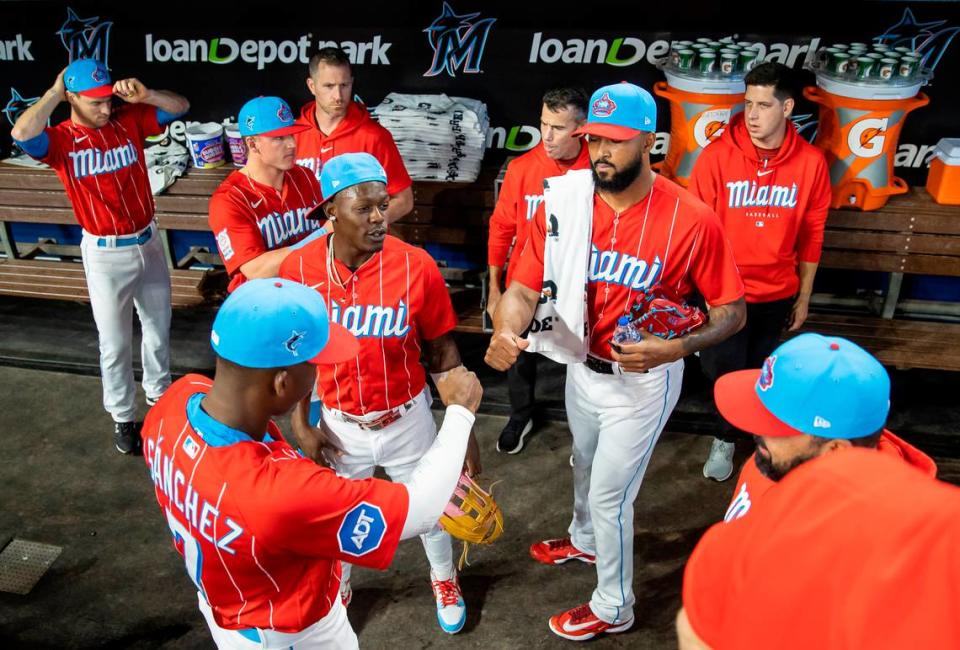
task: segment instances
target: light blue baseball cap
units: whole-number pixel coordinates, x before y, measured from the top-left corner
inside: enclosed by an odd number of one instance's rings
[[[356,357],[359,347],[357,340],[348,330],[338,324],[330,322],[323,299],[315,290],[296,282],[274,278],[250,280],[241,285],[224,301],[215,319],[211,333],[211,344],[217,355],[240,366],[250,368],[283,368],[307,362],[315,364],[334,364]]]
[[[735,427],[758,436],[777,437],[806,434],[833,439],[850,439],[868,436],[882,429],[887,419],[890,403],[890,379],[885,369],[870,353],[847,339],[804,333],[782,344],[765,361],[762,368],[733,372],[718,378],[714,388],[715,401],[722,416]]]
[[[113,86],[109,72],[103,63],[95,59],[83,58],[71,62],[64,72],[64,84],[67,91],[90,97],[107,97],[113,95]]]
[[[262,96],[250,100],[243,105],[238,116],[238,125],[241,136],[256,136],[279,137],[309,130],[311,126],[296,121],[289,105],[282,98],[271,96]]]
[[[639,86],[624,81],[620,83],[602,87],[595,91],[591,97],[586,122],[574,131],[574,135],[593,135],[614,140],[629,140],[645,132],[656,132],[657,109],[655,100],[649,92]]]
[[[375,181],[387,184],[387,175],[379,161],[369,153],[347,153],[333,157],[324,164],[321,171],[320,182],[323,200],[328,201],[337,193],[349,187],[363,183]]]

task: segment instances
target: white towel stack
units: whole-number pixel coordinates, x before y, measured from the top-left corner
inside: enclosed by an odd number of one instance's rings
[[[471,182],[477,179],[485,149],[489,120],[485,103],[474,99],[436,95],[426,95],[391,93],[373,110],[373,115],[393,136],[409,174],[415,180],[458,182]]]

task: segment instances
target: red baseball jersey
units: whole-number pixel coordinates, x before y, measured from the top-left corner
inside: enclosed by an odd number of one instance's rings
[[[149,412],[143,426],[144,457],[160,505],[188,573],[209,604],[218,625],[227,629],[262,628],[291,633],[300,631],[326,615],[339,592],[341,560],[378,569],[386,568],[392,560],[408,511],[408,494],[404,485],[373,479],[348,481],[300,456],[284,441],[276,424],[271,421],[262,443],[213,419],[203,409],[202,400],[213,384],[208,378],[193,374],[176,381]]]
[[[240,270],[242,265],[266,252],[294,244],[323,226],[325,221],[304,218],[307,213],[322,202],[320,186],[313,174],[301,167],[295,166],[285,172],[282,188],[279,192],[273,187],[259,183],[240,171],[234,171],[219,186],[210,199],[208,220],[217,242],[221,257],[231,278],[229,288],[230,292],[247,280]]]
[[[824,228],[832,196],[828,167],[822,151],[803,140],[789,121],[783,145],[770,157],[754,146],[745,127],[743,113],[733,116],[729,126],[718,140],[706,147],[698,159],[691,175],[689,189],[717,212],[729,239],[745,286],[745,297],[748,302],[764,302],[782,299],[795,295],[799,289],[798,262],[819,263],[824,235]]]
[[[383,248],[353,272],[338,260],[332,261],[336,276],[331,278],[328,272],[328,249],[330,236],[324,236],[291,253],[281,265],[279,276],[296,281],[316,289],[325,300],[331,319],[349,329],[359,339],[360,351],[355,360],[333,365],[318,366],[317,393],[326,407],[357,415],[390,409],[411,400],[424,389],[426,378],[421,362],[421,341],[433,340],[453,330],[458,323],[445,283],[434,260],[424,251],[391,236],[386,237]]]
[[[489,225],[488,252],[488,264],[502,268],[506,263],[511,244],[518,257],[528,239],[529,225],[535,216],[543,213],[543,183],[546,178],[562,175],[571,170],[590,168],[589,151],[583,140],[578,156],[572,161],[558,161],[548,157],[542,143],[509,163]],[[506,287],[511,282],[514,265],[509,265],[506,275]]]
[[[146,104],[124,104],[114,110],[108,123],[101,128],[90,128],[79,125],[68,119],[45,130],[49,140],[48,152],[41,160],[54,170],[63,184],[79,223],[86,232],[101,236],[127,235],[143,230],[153,219],[155,208],[144,157],[144,139],[164,131],[157,121],[157,108]]]
[[[748,517],[715,525],[704,534],[686,564],[682,598],[690,625],[702,641],[715,650],[754,648],[809,650],[815,648],[858,648],[874,650],[960,647],[960,553],[960,489],[924,475],[888,454],[857,448],[822,456],[797,467],[765,494]]]
[[[324,163],[333,157],[341,154],[363,152],[371,154],[380,162],[387,174],[387,190],[390,195],[394,195],[410,187],[412,183],[391,133],[371,118],[366,108],[356,102],[351,102],[344,118],[329,135],[323,133],[317,125],[315,113],[316,103],[312,101],[303,106],[298,123],[309,125],[311,129],[295,134],[297,149],[297,164],[313,170],[318,180]]]
[[[618,214],[595,193],[593,203],[592,246],[587,279],[587,296],[590,354],[611,361],[610,341],[618,318],[628,314],[637,294],[659,284],[675,289],[680,295],[687,296],[696,288],[711,306],[734,302],[743,296],[743,285],[719,221],[713,211],[677,184],[656,174],[651,190],[644,199]],[[535,219],[530,236],[515,270],[513,281],[539,292],[542,288],[546,221],[542,211]]]
[[[723,520],[730,521],[745,516],[767,491],[777,484],[762,474],[756,464],[756,452],[747,459],[742,469],[730,504]],[[884,430],[878,443],[877,450],[900,460],[932,477],[936,477],[937,467],[932,458],[889,431]]]

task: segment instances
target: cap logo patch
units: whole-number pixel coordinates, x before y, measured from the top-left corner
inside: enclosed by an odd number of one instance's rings
[[[255,123],[256,119],[254,115],[248,115],[245,120],[245,125],[248,130],[253,130]]]
[[[94,82],[101,83],[106,80],[106,74],[104,70],[99,67],[95,67],[91,75]]]
[[[293,117],[290,109],[287,105],[282,103],[278,109],[277,114],[278,119],[282,122],[287,123],[293,121]]]
[[[75,75],[71,75],[65,78],[65,84],[69,85],[73,85],[75,83],[76,79]]]
[[[614,113],[617,108],[617,104],[610,98],[608,93],[606,92],[592,104],[592,113],[594,116],[604,118],[609,117]]]
[[[832,427],[832,425],[830,421],[820,416],[815,416],[813,423],[814,428],[819,428],[828,429]]]
[[[217,346],[220,344],[220,337],[216,331],[211,331],[211,340],[214,345]]]
[[[293,330],[291,335],[284,344],[284,346],[294,357],[298,356],[297,349],[305,336],[305,332],[300,332]]]
[[[758,388],[762,391],[766,391],[774,385],[774,368],[777,357],[776,355],[770,355],[764,362],[757,383]]]

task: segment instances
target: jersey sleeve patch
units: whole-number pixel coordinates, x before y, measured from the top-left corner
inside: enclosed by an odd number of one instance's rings
[[[345,515],[338,531],[338,544],[342,553],[356,557],[364,556],[378,549],[383,541],[387,528],[386,521],[380,508],[367,502],[361,502],[349,511]]]

